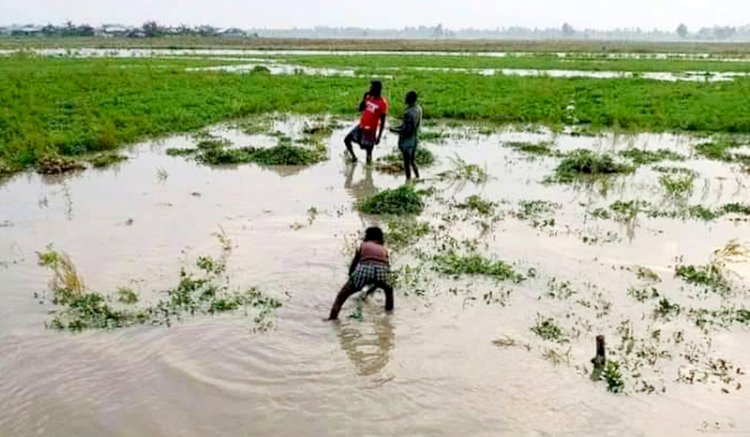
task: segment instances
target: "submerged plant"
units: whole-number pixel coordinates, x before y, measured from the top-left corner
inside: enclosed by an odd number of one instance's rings
[[[709,264],[705,266],[685,265],[676,266],[675,275],[684,281],[690,284],[709,287],[708,288],[721,294],[728,292],[732,287],[717,265],[713,264]]]
[[[129,159],[125,156],[120,154],[114,153],[107,153],[105,154],[101,154],[87,160],[92,164],[93,167],[98,168],[104,168],[123,161]]]
[[[520,283],[526,279],[523,275],[515,271],[513,267],[503,261],[488,259],[477,253],[471,253],[467,255],[459,255],[455,251],[451,250],[444,253],[434,256],[433,260],[435,264],[436,270],[442,273],[455,276],[468,275],[480,275],[489,276],[498,280],[508,280],[516,283]]]
[[[623,379],[619,363],[615,361],[608,360],[602,376],[607,384],[607,390],[612,393],[623,393],[625,385]]]
[[[545,156],[561,156],[561,153],[559,151],[552,149],[552,143],[550,142],[530,143],[526,142],[506,142],[505,145],[514,149],[518,151],[534,155]]]
[[[201,273],[197,276],[188,273],[183,269],[180,273],[180,280],[177,286],[165,291],[166,297],[158,300],[155,304],[140,308],[134,306],[138,301],[138,297],[132,289],[120,288],[112,296],[87,290],[67,255],[49,248],[38,254],[40,265],[48,268],[55,274],[49,288],[53,294],[52,303],[57,307],[53,312],[54,316],[49,325],[57,329],[75,331],[90,329],[114,329],[140,324],[159,324],[170,325],[173,319],[181,319],[184,315],[211,314],[245,308],[254,308],[259,311],[255,318],[256,330],[266,330],[272,325],[268,317],[282,304],[278,300],[265,295],[255,288],[240,292],[230,291],[227,282],[220,277],[226,268],[223,260],[216,260],[210,257],[199,257],[196,264]]]
[[[578,149],[568,154],[557,167],[555,181],[562,182],[570,182],[582,177],[591,177],[630,173],[634,170],[633,167],[616,162],[611,155],[603,154],[598,154],[586,149]]]
[[[486,182],[489,178],[487,170],[475,164],[469,164],[457,155],[455,157],[450,159],[453,168],[437,175],[440,179],[458,181],[467,181],[477,184]]]
[[[690,173],[685,173],[683,174],[663,174],[659,179],[661,184],[670,197],[680,197],[692,193],[695,175]]]
[[[361,212],[380,215],[416,215],[421,213],[425,205],[421,195],[412,185],[407,184],[395,189],[387,189],[375,195],[358,202],[357,207]]]
[[[455,204],[455,207],[459,209],[476,212],[481,215],[489,215],[493,214],[496,207],[497,207],[497,203],[486,200],[477,195],[471,195],[462,203]]]
[[[74,159],[57,156],[47,156],[37,160],[36,165],[37,172],[41,174],[48,175],[62,174],[65,173],[84,169],[85,167],[82,163]]]
[[[535,325],[531,327],[531,331],[544,340],[562,343],[567,342],[566,334],[556,323],[552,317],[543,317],[537,313],[537,319]]]
[[[376,169],[388,173],[402,173],[404,169],[403,157],[401,151],[397,149],[393,151],[393,152],[378,159],[375,165]],[[418,167],[433,165],[436,160],[434,154],[428,149],[423,147],[418,147],[416,150],[415,161]]]
[[[562,206],[558,203],[542,200],[523,200],[519,202],[519,210],[514,214],[518,219],[530,222],[534,228],[538,227],[554,226],[556,221],[555,218],[556,211]]]
[[[387,244],[392,250],[397,251],[401,250],[414,244],[422,237],[428,234],[432,229],[428,222],[419,221],[412,217],[390,217],[386,223],[386,240]]]
[[[666,160],[679,161],[686,159],[681,155],[667,149],[660,149],[653,151],[635,148],[631,148],[617,153],[621,156],[630,159],[634,164],[638,165],[649,164]]]

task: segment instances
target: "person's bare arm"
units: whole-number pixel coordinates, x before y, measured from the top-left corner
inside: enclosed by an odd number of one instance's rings
[[[380,123],[379,132],[376,140],[376,144],[379,144],[381,140],[384,129],[385,129],[386,119],[387,118],[385,114],[382,114],[380,118]]]
[[[357,250],[351,263],[349,270],[349,275],[351,275],[355,270],[360,261],[361,256],[359,250]]]
[[[369,92],[366,92],[363,96],[358,108],[359,112],[363,112],[365,110],[366,106],[366,100],[369,95]]]

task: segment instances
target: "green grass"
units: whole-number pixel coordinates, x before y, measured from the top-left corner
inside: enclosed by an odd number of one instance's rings
[[[298,166],[311,165],[327,159],[327,151],[324,145],[315,142],[315,148],[295,146],[286,141],[279,141],[279,145],[268,148],[244,147],[233,149],[228,141],[217,138],[203,139],[195,148],[185,148],[179,149],[173,148],[167,149],[166,153],[171,156],[183,156],[192,157],[200,163],[208,165],[223,165],[253,163],[266,166],[276,166],[281,165]]]
[[[665,149],[660,149],[653,151],[635,148],[631,148],[618,153],[619,155],[629,159],[636,165],[641,165],[654,163],[666,160],[678,161],[686,159],[683,156],[675,152]]]
[[[545,156],[561,156],[561,153],[552,148],[552,143],[548,142],[533,143],[525,142],[506,142],[504,145],[518,151],[532,155]]]
[[[437,177],[442,180],[462,182],[469,182],[479,184],[486,182],[489,178],[489,175],[486,169],[476,164],[468,163],[457,155],[450,159],[452,166],[452,168],[438,174]]]
[[[388,247],[395,251],[399,251],[413,245],[422,237],[430,233],[433,230],[429,223],[420,221],[410,217],[390,217],[386,223],[386,234],[385,236]]]
[[[215,72],[187,72],[184,67],[211,64],[217,61],[169,59],[56,59],[27,56],[0,57],[0,166],[6,172],[24,169],[50,154],[73,155],[111,150],[123,144],[172,133],[192,131],[223,120],[270,112],[327,113],[355,116],[355,107],[365,81],[358,78],[255,74],[238,75]],[[613,128],[628,131],[665,131],[750,132],[750,121],[738,107],[750,107],[750,80],[711,84],[682,82],[674,83],[640,80],[556,79],[544,77],[483,77],[455,73],[413,72],[406,74],[396,72],[386,83],[386,93],[394,103],[395,113],[403,109],[398,97],[411,87],[419,90],[429,117],[490,121],[496,123],[540,123],[555,127],[563,126],[570,117],[567,102],[576,101],[575,118],[592,130]]]
[[[421,213],[425,205],[421,194],[411,185],[407,184],[395,189],[387,189],[376,194],[357,203],[357,207],[361,212],[378,215],[416,215]]]
[[[554,180],[560,182],[570,182],[581,179],[583,177],[596,177],[631,173],[635,168],[621,163],[616,162],[612,156],[607,154],[600,154],[584,149],[579,149],[568,154],[560,163],[556,169],[556,174]]]
[[[104,168],[129,159],[125,156],[120,154],[110,152],[98,155],[86,160],[95,168]]]
[[[486,258],[481,255],[474,253],[466,255],[461,255],[451,250],[435,256],[433,260],[435,263],[436,270],[442,273],[454,276],[469,275],[480,275],[487,276],[504,281],[511,281],[517,283],[524,281],[525,277],[521,274],[516,272],[512,266],[500,260],[494,260]]]

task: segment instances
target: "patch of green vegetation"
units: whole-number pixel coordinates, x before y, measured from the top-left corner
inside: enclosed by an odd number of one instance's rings
[[[640,289],[630,287],[627,292],[629,296],[642,303],[649,299],[654,299],[660,296],[657,289],[653,287]]]
[[[694,170],[682,167],[675,167],[657,166],[652,168],[653,170],[661,173],[670,174],[677,174],[692,175],[697,178],[698,174],[699,173]]]
[[[45,156],[36,161],[36,169],[38,173],[46,175],[52,175],[61,174],[74,171],[82,170],[86,167],[82,163],[77,160],[58,156]]]
[[[497,206],[497,202],[493,202],[484,199],[478,195],[470,195],[464,202],[456,204],[456,208],[469,211],[478,213],[478,214],[487,216],[493,214]]]
[[[611,155],[605,154],[598,154],[586,149],[579,149],[572,152],[568,153],[558,166],[556,170],[556,174],[553,180],[559,182],[571,182],[579,179],[582,177],[595,177],[619,174],[625,174],[633,172],[634,168],[625,164],[617,163]]]
[[[533,227],[537,227],[554,226],[556,221],[555,216],[556,211],[562,206],[558,203],[542,200],[523,200],[519,202],[520,209],[514,215],[520,220],[529,221]]]
[[[273,130],[274,123],[272,117],[265,115],[267,116],[255,116],[236,121],[234,125],[240,130],[246,134],[250,135],[267,134]]]
[[[648,268],[641,266],[636,266],[635,269],[636,277],[639,279],[644,280],[655,283],[661,282],[660,276],[654,271]]]
[[[376,169],[388,173],[400,173],[404,172],[403,156],[399,149],[395,149],[393,152],[380,158],[376,162]],[[435,156],[429,149],[422,147],[418,147],[416,153],[415,160],[418,167],[429,166],[435,163]]]
[[[140,324],[156,324],[171,325],[173,319],[180,319],[186,315],[213,314],[245,308],[254,308],[259,311],[254,320],[257,330],[267,330],[273,325],[269,318],[275,309],[281,306],[281,302],[265,295],[255,288],[240,292],[230,291],[226,279],[220,276],[226,269],[224,261],[206,257],[198,258],[196,265],[201,273],[197,276],[188,273],[183,269],[180,273],[180,280],[177,286],[165,291],[166,296],[151,306],[139,308],[133,306],[139,299],[132,290],[121,288],[112,296],[87,290],[69,257],[48,247],[46,251],[38,253],[39,264],[54,272],[50,287],[53,294],[52,303],[57,307],[53,312],[54,316],[49,325],[56,329],[78,332],[89,329],[115,329]]]
[[[553,278],[547,283],[548,290],[544,295],[548,297],[554,299],[566,300],[577,294],[577,290],[573,287],[570,281],[559,281],[555,278]]]
[[[96,168],[104,168],[123,161],[129,159],[125,156],[117,153],[104,153],[88,159],[88,162],[92,164]]]
[[[487,170],[475,164],[469,164],[457,155],[455,157],[450,159],[453,168],[437,175],[441,180],[466,181],[477,184],[486,182],[489,178]]]
[[[664,174],[659,178],[660,183],[670,197],[681,197],[692,193],[694,183],[695,175],[690,173],[686,173],[682,174]]]
[[[417,215],[421,213],[425,205],[421,195],[411,184],[407,184],[395,189],[387,189],[375,195],[358,202],[357,207],[361,212],[379,215]]]
[[[641,165],[654,163],[666,160],[679,161],[686,159],[681,155],[667,149],[659,149],[655,151],[633,148],[618,152],[620,156],[630,159],[635,165]]]
[[[687,283],[699,286],[704,286],[712,290],[721,294],[725,294],[731,290],[731,285],[726,277],[722,273],[718,266],[711,264],[705,266],[685,265],[676,266],[675,275]]]
[[[289,140],[281,138],[277,146],[266,148],[247,147],[237,148],[231,148],[231,143],[224,139],[211,137],[200,141],[194,149],[178,149],[172,148],[167,150],[167,154],[171,156],[193,156],[197,162],[209,165],[223,165],[253,163],[265,166],[277,166],[281,165],[298,166],[312,165],[327,159],[327,152],[324,144],[311,148],[292,145]]]
[[[623,381],[619,363],[615,361],[608,360],[602,376],[606,382],[608,391],[615,394],[623,392],[625,387],[624,381]]]
[[[730,203],[722,206],[720,210],[724,214],[750,215],[750,205],[746,204],[736,203]]]
[[[427,142],[440,142],[447,138],[447,134],[444,131],[428,130],[425,129],[419,133],[419,140]]]
[[[171,133],[188,132],[225,120],[273,112],[351,114],[351,103],[359,97],[361,78],[262,74],[232,75],[214,71],[187,71],[186,67],[214,65],[219,61],[192,59],[64,59],[29,56],[4,57],[0,72],[0,101],[9,103],[0,117],[0,157],[12,171],[33,166],[40,157],[51,154],[72,155],[109,150],[116,146]],[[634,79],[603,81],[591,78],[557,79],[547,77],[481,76],[461,73],[397,70],[388,73],[395,76],[388,95],[402,95],[408,85],[430,95],[430,117],[490,121],[496,124],[517,122],[558,126],[565,124],[570,115],[564,105],[548,103],[576,101],[575,116],[594,131],[609,128],[633,131],[750,132],[750,123],[738,107],[750,107],[750,100],[744,79],[720,84],[681,82],[672,83]],[[305,56],[300,62],[334,65],[339,62],[372,64],[380,58],[373,56]],[[443,63],[506,62],[461,56],[449,61],[447,57],[430,61]],[[645,63],[653,66],[691,63],[652,60]],[[741,64],[715,62],[718,68],[739,68]],[[530,58],[514,58],[512,62],[537,62]],[[402,58],[393,62],[424,62]],[[601,60],[588,60],[597,65]],[[429,131],[421,137],[429,139]]]
[[[675,303],[671,303],[667,298],[662,298],[658,303],[654,310],[654,318],[663,318],[668,319],[672,316],[676,316],[680,314],[682,310],[679,304]]]
[[[561,152],[552,149],[553,143],[549,142],[530,143],[528,142],[506,142],[505,145],[518,151],[532,155],[547,156],[554,156],[552,157],[562,156]]]
[[[741,145],[733,138],[726,136],[719,136],[712,141],[700,144],[695,146],[695,150],[698,155],[712,160],[727,161],[733,161],[733,156],[730,150]]]
[[[128,288],[119,288],[117,291],[117,298],[118,302],[130,305],[134,304],[138,302],[138,296],[132,289]]]
[[[564,343],[568,341],[566,333],[563,330],[555,321],[553,317],[543,317],[537,313],[537,319],[535,325],[531,327],[531,331],[544,340],[548,341],[552,341],[560,343]]]
[[[436,270],[442,273],[455,276],[468,275],[481,275],[493,277],[498,280],[509,281],[516,283],[520,283],[526,279],[522,274],[516,272],[512,266],[500,260],[492,260],[476,253],[471,253],[467,255],[459,255],[454,250],[449,250],[444,253],[434,256],[433,260],[436,266]]]
[[[390,217],[386,223],[386,240],[388,246],[395,251],[399,251],[416,243],[422,237],[430,233],[432,229],[428,222],[419,221],[411,217]]]
[[[610,205],[608,209],[598,208],[592,212],[592,216],[599,218],[613,218],[618,221],[627,222],[634,220],[641,211],[647,211],[651,204],[646,201],[640,200],[632,200],[630,201],[617,201]]]

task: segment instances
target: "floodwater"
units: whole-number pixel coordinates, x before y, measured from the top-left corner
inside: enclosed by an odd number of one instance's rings
[[[46,56],[83,57],[123,57],[200,56],[316,56],[324,55],[329,56],[395,55],[410,56],[464,56],[471,57],[476,56],[502,58],[507,57],[516,57],[555,56],[559,58],[628,59],[641,59],[664,60],[676,59],[683,60],[705,60],[721,62],[748,62],[750,57],[735,54],[730,56],[722,54],[700,53],[646,53],[624,52],[610,53],[588,52],[559,52],[555,53],[537,52],[524,52],[484,51],[480,52],[466,51],[421,51],[409,50],[401,51],[355,50],[269,50],[247,49],[157,49],[131,48],[110,49],[96,48],[48,48],[44,49],[31,49],[35,53]],[[5,49],[0,51],[0,55],[10,55],[17,50]]]
[[[694,71],[677,73],[673,72],[636,72],[599,71],[548,69],[490,68],[459,68],[437,67],[386,68],[387,71],[419,71],[473,74],[483,76],[493,76],[497,75],[533,77],[570,78],[579,77],[601,79],[614,79],[637,78],[673,82],[683,81],[698,82],[722,82],[731,81],[738,77],[748,77],[749,73],[743,72],[708,72]],[[204,67],[190,67],[187,71],[217,71],[242,74],[254,72],[258,67],[267,70],[270,74],[278,75],[304,74],[309,75],[353,77],[358,76],[354,68],[320,68],[280,63],[270,60],[266,62],[260,62]]]
[[[165,154],[166,148],[193,145],[191,136],[178,136],[131,146],[126,152],[131,159],[113,167],[54,178],[22,173],[0,187],[0,435],[167,435],[174,436],[233,435],[689,435],[750,433],[750,387],[747,375],[750,363],[748,326],[738,325],[701,332],[687,319],[656,320],[651,317],[654,302],[639,303],[627,295],[627,288],[644,286],[629,268],[640,264],[660,274],[659,292],[687,307],[715,303],[672,277],[675,261],[705,265],[712,251],[749,234],[748,223],[723,219],[711,223],[643,218],[627,225],[589,217],[587,209],[637,197],[666,202],[655,171],[648,167],[606,184],[562,185],[541,183],[556,168],[556,158],[532,158],[507,146],[512,141],[551,141],[562,151],[581,147],[610,152],[631,147],[667,148],[689,156],[697,138],[667,135],[603,136],[589,137],[513,128],[482,135],[470,126],[449,128],[445,141],[422,144],[438,155],[438,165],[423,168],[424,186],[438,189],[421,218],[444,228],[439,235],[424,237],[417,247],[430,253],[452,238],[478,240],[482,253],[511,263],[520,271],[535,270],[537,276],[517,285],[481,279],[452,279],[431,271],[397,290],[395,313],[383,315],[381,295],[362,303],[352,297],[337,324],[321,322],[346,276],[347,250],[354,236],[379,219],[355,212],[354,201],[403,182],[400,177],[345,163],[340,155],[347,126],[336,129],[328,141],[331,160],[306,168],[244,166],[212,168]],[[46,289],[50,274],[37,265],[35,253],[50,244],[70,255],[90,290],[110,290],[129,285],[147,300],[178,281],[178,271],[201,255],[215,255],[222,251],[214,234],[222,228],[233,244],[227,271],[233,286],[255,286],[283,300],[271,332],[253,333],[251,315],[192,316],[170,327],[143,326],[107,332],[63,333],[43,327],[53,307],[34,296]],[[613,351],[620,342],[616,328],[630,322],[635,336],[664,351],[653,365],[643,365],[641,378],[657,388],[652,395],[636,391],[637,377],[626,374],[626,394],[614,395],[588,377],[596,334],[605,334]],[[520,200],[547,200],[561,204],[553,226],[536,227],[508,213],[482,232],[473,219],[445,219],[452,199],[460,201],[473,193],[500,203],[500,209],[513,210]],[[750,177],[734,165],[693,159],[669,164],[701,171],[688,202],[709,205],[746,200]],[[455,155],[487,168],[492,179],[482,184],[440,181],[434,175],[449,168]],[[711,374],[705,382],[676,382],[681,371],[722,358],[733,366],[730,384]],[[564,345],[543,340],[530,331],[538,315],[555,317],[573,335]],[[225,125],[212,129],[238,145],[272,145],[271,137],[244,134]],[[546,297],[551,280],[569,281],[578,293],[570,300]],[[286,118],[273,127],[296,137],[307,119]],[[394,255],[394,268],[419,263],[414,248]],[[747,292],[739,291],[732,304],[748,307]],[[375,153],[380,156],[396,142],[390,135]],[[362,321],[346,317],[357,305],[362,306]],[[500,347],[494,341],[512,337],[517,347]],[[737,274],[735,283],[747,285],[747,277]],[[679,331],[683,342],[669,341]],[[320,212],[309,221],[311,206]]]

